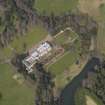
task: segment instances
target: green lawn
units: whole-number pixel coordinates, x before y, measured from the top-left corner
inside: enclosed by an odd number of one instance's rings
[[[37,8],[38,12],[43,14],[44,13],[51,14],[51,12],[53,12],[57,15],[61,14],[62,13],[66,13],[64,12],[70,11],[77,6],[78,0],[36,0],[35,4],[35,8]]]
[[[37,43],[46,37],[48,33],[42,26],[35,26],[35,27],[29,30],[26,34],[27,35],[17,38],[15,38],[13,42],[11,42],[9,46],[10,46],[16,49],[16,51],[21,53],[22,51],[23,53],[24,46],[23,48],[24,42],[26,44],[27,48],[28,49],[32,47]],[[4,55],[9,56],[13,55],[12,54],[11,49],[9,48],[4,48],[3,51]]]
[[[56,36],[55,39],[55,41],[56,43],[61,45],[66,43],[68,40],[69,42],[72,41],[76,36],[77,38],[77,34],[76,33],[72,31],[67,30],[61,34]]]
[[[70,53],[65,53],[65,55],[55,63],[48,68],[52,73],[56,74],[56,75],[61,73],[64,72],[65,69],[69,69],[70,65],[73,64],[76,59],[76,53],[72,52]]]
[[[52,72],[53,74],[58,75],[62,73],[63,72],[65,72],[63,71],[70,68],[70,64],[71,65],[76,62],[77,58],[78,60],[78,55],[80,54],[78,54],[80,50],[80,43],[79,39],[76,43],[75,41],[74,47],[75,49],[73,51],[65,52],[63,56],[61,58],[57,58],[60,60],[58,60],[53,64],[48,66],[48,70]]]
[[[34,92],[34,90],[28,87],[24,84],[22,84],[20,85],[17,81],[12,78],[13,77],[13,73],[11,69],[12,69],[9,65],[5,64],[0,64],[0,91],[2,94],[2,99],[0,101],[0,105],[34,105],[34,97],[35,99],[34,94],[33,90]]]
[[[58,44],[64,44],[66,41],[67,40],[64,34],[60,34],[62,35],[58,35],[55,39],[55,42]]]

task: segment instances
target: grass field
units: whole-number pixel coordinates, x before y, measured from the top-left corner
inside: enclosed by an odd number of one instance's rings
[[[78,0],[36,0],[35,4],[35,8],[37,8],[38,12],[42,14],[44,13],[49,14],[51,14],[51,12],[54,12],[54,14],[58,15],[72,10],[73,9],[77,6]]]
[[[69,66],[74,63],[74,62],[76,59],[76,53],[72,52],[70,52],[72,53],[68,52],[66,53],[65,53],[61,59],[60,59],[55,63],[49,67],[49,70],[54,74],[58,75],[63,72],[65,71],[63,70],[69,69]]]
[[[78,54],[80,50],[80,41],[77,41],[74,45],[74,50],[69,51],[64,53],[61,57],[62,58],[58,58],[58,60],[53,64],[48,67],[48,70],[52,72],[53,74],[58,75],[65,71],[65,70],[69,69],[71,65],[77,61],[79,54]]]
[[[27,48],[28,49],[32,47],[32,46],[40,41],[46,37],[48,33],[47,32],[42,26],[35,26],[35,27],[31,29],[27,32],[25,36],[20,37],[17,39],[15,38],[13,42],[11,42],[9,46],[10,46],[10,47],[4,48],[2,53],[6,56],[7,56],[7,57],[12,55],[11,47],[12,48],[14,48],[16,51],[21,53],[22,51],[23,53],[24,47],[23,47],[25,43]]]
[[[34,91],[33,89],[28,87],[24,84],[18,84],[18,82],[12,78],[13,76],[12,68],[8,65],[6,64],[0,64],[0,91],[2,94],[2,99],[0,101],[0,105],[34,105],[34,95],[33,91]]]
[[[77,38],[77,34],[75,32],[68,30],[65,31],[59,35],[56,36],[54,41],[58,44],[62,45],[63,44],[67,43],[68,40],[69,42],[72,41],[76,36]]]

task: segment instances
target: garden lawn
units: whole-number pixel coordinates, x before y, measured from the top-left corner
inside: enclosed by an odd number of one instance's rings
[[[12,55],[12,51],[11,48],[13,48],[18,52],[22,53],[24,50],[24,44],[25,44],[27,49],[31,48],[33,46],[45,38],[48,34],[46,30],[41,26],[35,26],[35,27],[29,30],[24,36],[20,36],[19,38],[15,38],[13,42],[11,42],[9,46],[11,46],[3,49],[3,53],[7,56],[11,56]]]
[[[55,42],[58,44],[62,44],[61,45],[66,43],[68,41],[69,42],[73,40],[73,39],[77,37],[77,34],[75,32],[68,30],[64,31],[66,32],[61,33],[61,34],[56,36],[55,38]]]
[[[62,57],[56,62],[49,67],[48,70],[52,72],[53,74],[58,75],[62,73],[63,72],[65,71],[63,70],[69,69],[70,65],[72,65],[76,60],[78,55],[76,54],[78,53],[72,52],[67,52],[62,56],[64,57]]]
[[[57,15],[70,11],[76,7],[78,3],[78,0],[36,0],[35,4],[35,8],[37,9],[40,14],[46,13],[48,15],[52,13],[53,12],[55,12],[53,13]]]
[[[70,51],[66,52],[59,58],[58,59],[54,64],[48,66],[48,70],[52,72],[53,74],[58,75],[64,72],[64,71],[69,69],[72,64],[76,62],[79,56],[80,50],[80,45],[81,47],[80,40],[77,40],[73,45],[74,49],[73,50],[71,49]]]
[[[33,91],[34,91],[34,90],[28,87],[24,84],[20,84],[22,85],[18,84],[18,83],[17,81],[13,79],[13,73],[11,69],[12,69],[9,65],[5,64],[0,64],[0,91],[2,94],[2,99],[0,101],[0,105],[34,105],[34,97],[35,99]]]

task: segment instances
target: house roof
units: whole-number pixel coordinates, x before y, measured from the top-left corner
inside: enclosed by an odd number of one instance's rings
[[[44,56],[52,50],[52,49],[51,45],[47,42],[42,42],[44,43],[41,43],[38,47],[34,49],[32,53],[26,58],[25,58],[23,62],[30,71],[30,67],[31,69],[32,67],[37,61],[38,60],[42,59],[40,58]]]

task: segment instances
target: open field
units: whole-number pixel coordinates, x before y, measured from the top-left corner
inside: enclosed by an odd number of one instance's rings
[[[34,95],[33,91],[34,91],[33,89],[28,87],[23,83],[24,84],[20,84],[15,80],[13,79],[13,75],[14,75],[12,71],[12,69],[9,65],[5,64],[0,64],[0,91],[2,94],[2,99],[0,101],[0,105],[34,105]]]
[[[56,43],[62,45],[68,42],[70,42],[77,37],[77,34],[71,30],[65,30],[64,32],[56,36],[54,40]]]
[[[74,49],[69,50],[71,51],[66,52],[59,58],[58,59],[54,64],[48,66],[48,70],[52,72],[54,75],[58,75],[63,72],[69,69],[69,68],[74,62],[75,64],[78,59],[80,48],[80,41],[79,40],[75,43],[74,44]]]
[[[27,35],[25,35],[21,37],[15,38],[13,42],[12,41],[8,47],[3,49],[2,53],[6,56],[8,57],[12,55],[12,50],[16,50],[16,51],[21,53],[22,52],[24,51],[24,44],[25,44],[27,49],[31,48],[32,46],[40,41],[46,37],[48,33],[47,32],[42,26],[35,26],[35,27],[29,30],[26,34]]]
[[[64,54],[62,58],[61,56],[61,59],[60,59],[48,68],[51,72],[57,75],[58,74],[64,72],[64,70],[68,69],[71,64],[73,64],[76,59],[75,55],[76,56],[75,54],[77,53],[74,53],[70,52],[72,53],[68,52]]]
[[[50,13],[54,12],[54,14],[58,15],[72,10],[73,9],[77,6],[78,0],[36,0],[35,4],[35,8],[37,8],[38,12],[42,14],[44,13],[48,14],[52,14]]]

